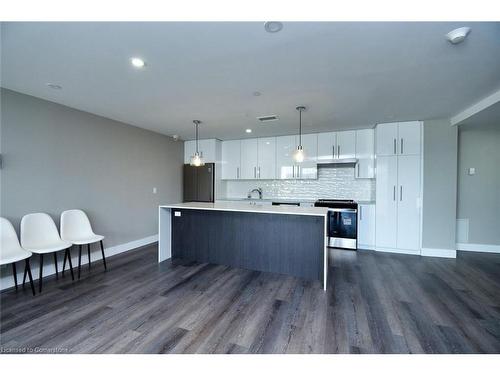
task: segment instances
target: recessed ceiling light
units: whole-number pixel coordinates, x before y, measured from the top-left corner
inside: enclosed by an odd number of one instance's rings
[[[264,23],[264,27],[267,32],[272,33],[276,33],[282,30],[283,26],[284,25],[280,22],[276,21],[269,21]]]
[[[446,37],[449,42],[453,44],[457,44],[462,42],[467,36],[470,32],[472,30],[468,27],[462,27],[453,30],[446,34]]]
[[[145,65],[145,61],[138,57],[132,57],[130,60],[132,65],[137,68],[143,68]]]
[[[247,134],[248,133],[252,133],[252,129],[249,129],[249,128],[245,130]]]
[[[253,96],[256,96],[257,97],[262,95],[261,92],[257,91],[255,91],[254,93],[253,91]]]
[[[49,83],[45,84],[50,88],[56,90],[61,90],[62,88],[62,86],[57,84]]]

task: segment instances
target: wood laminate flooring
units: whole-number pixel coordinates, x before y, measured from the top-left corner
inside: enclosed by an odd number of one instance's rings
[[[157,263],[157,245],[108,258],[108,271],[104,272],[100,260],[94,263],[90,272],[85,266],[81,281],[72,281],[68,273],[57,281],[52,277],[45,282],[42,294],[32,298],[29,287],[16,293],[12,290],[1,293],[1,312],[0,341],[3,352],[17,348],[43,352],[96,353],[500,353],[500,254],[459,253],[458,259],[443,259],[359,251],[332,250],[330,254],[330,270],[328,290],[324,293],[320,284],[282,275],[258,272],[217,265],[188,263],[180,261]]]

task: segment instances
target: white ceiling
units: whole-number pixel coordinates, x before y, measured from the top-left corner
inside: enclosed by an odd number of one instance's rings
[[[93,23],[2,23],[2,85],[7,88],[169,135],[178,134],[184,139],[193,139],[193,119],[201,119],[200,137],[226,139],[295,133],[298,125],[296,105],[307,105],[308,111],[303,114],[305,132],[365,127],[380,122],[448,117],[500,88],[500,23],[285,23],[282,31],[276,34],[265,33],[262,23],[196,23]],[[445,40],[444,34],[459,26],[471,26],[472,31],[464,43],[453,46]],[[133,69],[128,61],[131,56],[142,56],[148,64],[144,70]],[[277,114],[281,120],[263,125],[257,122],[256,116]],[[52,90],[45,85],[49,82],[63,86],[63,90]],[[254,129],[251,135],[244,133],[245,127]],[[255,91],[262,92],[261,96],[252,96]]]

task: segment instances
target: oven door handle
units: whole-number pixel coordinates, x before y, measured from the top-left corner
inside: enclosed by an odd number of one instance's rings
[[[343,208],[328,208],[328,211],[337,212],[345,212],[356,213],[357,211],[357,209]]]

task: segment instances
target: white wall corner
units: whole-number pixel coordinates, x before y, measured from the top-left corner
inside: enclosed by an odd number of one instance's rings
[[[454,116],[450,118],[450,122],[452,126],[458,125],[469,118],[476,114],[497,103],[500,102],[500,90],[499,90],[486,97],[458,113]]]
[[[428,248],[422,248],[421,251],[421,255],[424,256],[431,257],[452,258],[456,258],[456,250],[454,249],[448,249]]]

